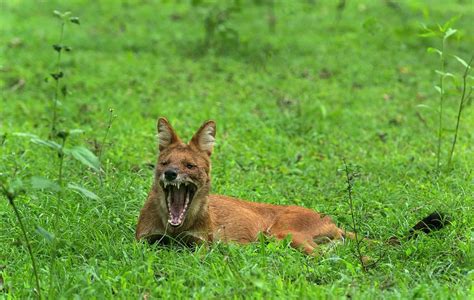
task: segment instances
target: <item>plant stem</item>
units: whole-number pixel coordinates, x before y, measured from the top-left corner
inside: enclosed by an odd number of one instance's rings
[[[467,98],[466,96],[467,84],[467,77],[469,73],[474,56],[473,58],[472,56],[470,61],[465,69],[463,76],[463,82],[462,93],[458,111],[455,132],[453,140],[452,145],[448,159],[448,170],[451,165],[452,160],[455,147],[457,140],[458,133],[461,116],[466,100],[470,97],[470,92]]]
[[[114,115],[113,114],[114,111],[111,107],[109,110],[109,118],[105,134],[102,141],[99,152],[98,157],[99,162],[102,163],[102,156],[105,146],[108,135],[112,124],[114,119]],[[102,174],[99,170],[99,178],[102,185]],[[104,167],[104,171],[105,173],[105,169]]]
[[[49,273],[50,271],[49,278],[49,297],[52,298],[53,298],[53,283],[54,271],[56,255],[56,243],[54,239],[52,242],[52,250],[50,268]]]
[[[53,114],[52,121],[51,136],[54,137],[56,132],[57,110],[57,105],[59,94],[59,90],[60,78],[57,78],[56,80],[55,78],[56,84],[53,102]],[[64,32],[65,23],[62,19],[60,34],[59,42],[58,46],[62,47],[62,44]],[[56,69],[56,74],[60,74],[60,65],[62,48],[58,52],[57,58]]]
[[[33,270],[35,277],[37,292],[38,299],[41,299],[41,291],[39,278],[35,260],[28,236],[25,228],[20,214],[14,202],[15,196],[11,193],[2,185],[2,187],[4,194],[7,198],[14,211],[16,217],[21,229],[24,238],[27,246],[27,249],[29,253],[32,263]]]
[[[63,153],[59,154],[61,155],[60,159],[59,170],[58,181],[60,186],[62,186],[62,176],[63,162],[63,158],[64,154]]]
[[[105,134],[102,141],[98,156],[99,161],[101,161],[101,159],[104,147],[105,144],[111,127],[114,118],[113,111],[114,111],[113,109],[109,109],[110,115],[109,113],[109,118]]]
[[[348,195],[348,199],[350,210],[352,222],[352,225],[354,233],[358,258],[362,267],[365,273],[366,270],[367,272],[366,268],[360,248],[360,241],[358,237],[358,234],[357,223],[355,219],[353,203],[353,197],[352,193],[353,183],[352,181],[354,176],[355,175],[351,174],[345,159],[343,159],[343,161],[345,169],[347,188]]]
[[[62,139],[61,147],[58,151],[58,155],[60,160],[59,164],[58,177],[58,184],[62,187],[63,168],[64,156],[64,148],[67,137],[62,137]]]
[[[443,122],[442,118],[443,114],[444,91],[444,84],[445,62],[445,41],[444,37],[442,43],[441,56],[441,70],[442,74],[440,76],[440,92],[439,113],[439,121],[438,136],[437,157],[437,169],[439,172],[441,161],[440,163],[441,152],[442,140]]]

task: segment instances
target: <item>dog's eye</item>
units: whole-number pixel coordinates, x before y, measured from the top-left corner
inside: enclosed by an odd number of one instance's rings
[[[169,164],[169,162],[167,161],[163,161],[159,163],[163,166],[165,166]]]
[[[187,163],[186,166],[187,169],[193,169],[195,166],[196,168],[196,166],[190,163]]]

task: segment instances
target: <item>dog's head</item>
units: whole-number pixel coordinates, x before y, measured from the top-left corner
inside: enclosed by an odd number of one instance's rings
[[[157,126],[158,134],[159,153],[157,165],[155,171],[155,185],[157,190],[160,195],[159,199],[162,208],[167,210],[167,220],[168,224],[175,228],[180,227],[185,223],[185,220],[191,221],[195,218],[203,211],[207,211],[207,198],[210,188],[210,178],[211,164],[210,157],[212,153],[215,139],[216,126],[214,121],[208,121],[203,124],[194,135],[189,143],[183,143],[167,120],[164,118],[159,118]]]

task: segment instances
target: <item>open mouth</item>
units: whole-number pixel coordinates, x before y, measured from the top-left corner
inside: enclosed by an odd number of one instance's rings
[[[165,193],[166,201],[168,208],[169,215],[168,222],[171,226],[176,227],[180,226],[183,224],[186,214],[186,212],[193,199],[194,196],[197,189],[196,185],[190,182],[173,182],[169,183],[165,182],[161,182],[161,184]]]

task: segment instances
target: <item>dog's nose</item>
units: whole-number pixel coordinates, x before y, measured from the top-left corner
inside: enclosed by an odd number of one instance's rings
[[[172,170],[166,170],[164,174],[166,179],[166,180],[171,181],[177,178],[177,174],[178,175],[176,171],[171,169]]]

